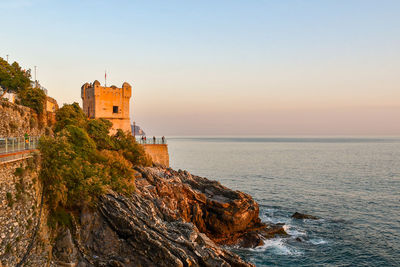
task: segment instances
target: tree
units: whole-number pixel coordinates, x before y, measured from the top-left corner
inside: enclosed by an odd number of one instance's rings
[[[87,127],[88,120],[82,109],[80,107],[78,103],[74,102],[73,104],[66,104],[56,112],[56,119],[57,121],[54,130],[56,132],[58,132],[62,130],[68,125],[73,125],[86,129]]]
[[[30,76],[31,78],[30,70],[26,71],[22,70],[17,62],[12,63],[11,65],[6,61],[2,58],[0,58],[0,86],[4,89],[2,94],[0,97],[1,99],[8,92],[12,92],[16,93],[20,91],[20,90],[24,90],[30,87]]]
[[[43,90],[42,90],[38,88],[26,88],[18,91],[18,96],[21,104],[24,106],[32,108],[38,114],[42,114],[45,108],[46,100],[46,96]]]

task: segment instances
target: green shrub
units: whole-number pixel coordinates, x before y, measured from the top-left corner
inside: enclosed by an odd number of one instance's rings
[[[45,136],[40,139],[39,146],[41,153],[41,170],[39,176],[44,186],[44,195],[51,212],[51,218],[48,223],[52,226],[61,225],[70,225],[71,214],[78,211],[84,205],[95,206],[100,195],[110,190],[125,194],[132,194],[135,190],[134,180],[135,174],[134,165],[148,166],[153,164],[142,148],[133,137],[120,131],[114,136],[109,136],[109,131],[112,125],[108,120],[100,119],[88,120],[78,104],[69,105],[64,105],[56,114],[56,121],[54,133],[54,137]]]
[[[14,175],[20,177],[22,177],[25,171],[22,167],[17,167],[15,170]]]
[[[14,203],[12,196],[13,195],[9,192],[7,192],[6,195],[6,197],[8,204],[9,207],[12,207]]]
[[[30,86],[30,70],[25,71],[21,68],[17,62],[10,63],[2,58],[0,58],[0,87],[4,88],[6,92],[18,92]],[[4,96],[1,93],[0,98]]]
[[[78,103],[74,102],[76,103],[74,103],[70,105],[65,104],[63,107],[56,111],[56,123],[54,128],[54,132],[56,133],[62,130],[68,125],[73,125],[82,128],[86,129],[88,120],[82,109],[80,108]]]
[[[123,156],[128,160],[135,166],[137,165],[142,166],[151,166],[152,162],[151,158],[146,154],[143,147],[137,143],[134,137],[126,134],[119,129],[114,137],[114,149],[122,152]]]
[[[47,222],[48,226],[52,228],[56,228],[56,226],[62,226],[71,227],[72,225],[72,216],[68,211],[61,207],[59,207],[50,212]]]
[[[5,248],[5,250],[4,254],[7,254],[11,252],[11,243],[8,243]]]
[[[112,139],[109,134],[109,132],[112,126],[112,124],[109,120],[103,119],[92,119],[94,120],[89,120],[87,126],[87,131],[90,136],[95,142],[97,146],[97,149],[101,150],[104,149],[112,149],[114,145]]]
[[[36,88],[26,88],[28,89],[21,90],[18,92],[18,96],[21,103],[21,105],[26,106],[31,108],[38,114],[42,114],[45,108],[46,98],[46,96],[42,89]]]

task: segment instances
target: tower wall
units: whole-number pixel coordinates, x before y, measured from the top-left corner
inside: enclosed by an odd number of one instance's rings
[[[120,89],[114,86],[108,87],[100,86],[100,82],[96,81],[92,84],[85,83],[81,89],[81,95],[83,103],[83,109],[86,115],[90,118],[102,118],[110,120],[113,124],[111,133],[115,133],[117,129],[121,129],[125,132],[131,133],[131,128],[129,110],[129,103],[132,92],[132,88],[128,83],[124,83]]]

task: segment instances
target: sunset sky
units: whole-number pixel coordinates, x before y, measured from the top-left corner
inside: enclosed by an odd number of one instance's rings
[[[131,102],[131,117],[150,135],[396,135],[400,135],[400,1],[377,0],[341,1],[337,0],[269,1],[265,0],[195,1],[128,1],[74,0],[64,1],[42,0],[0,0],[2,27],[0,33],[0,58],[8,56],[28,69],[38,65],[38,80],[59,103],[81,102],[80,91],[81,84],[98,79],[103,85],[105,68],[107,69],[108,85],[114,84],[119,86],[126,80],[133,86],[133,98]]]

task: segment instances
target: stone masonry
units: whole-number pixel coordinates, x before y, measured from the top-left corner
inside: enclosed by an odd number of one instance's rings
[[[0,262],[0,266],[15,266],[21,260],[27,249],[32,239],[39,219],[41,199],[41,189],[38,177],[38,157],[32,157],[27,159],[6,163],[0,164]],[[46,222],[46,213],[43,209],[39,230],[34,242],[32,250],[26,261],[26,266],[45,266],[48,259],[50,249],[48,233]]]
[[[89,118],[102,118],[110,120],[113,125],[110,133],[115,133],[117,129],[122,129],[123,131],[131,133],[131,128],[129,110],[129,103],[132,93],[132,88],[130,84],[125,81],[120,89],[115,86],[107,87],[101,86],[99,81],[95,80],[92,84],[86,83],[81,87],[81,97],[83,102],[82,109]]]
[[[4,101],[0,101],[0,137],[18,137],[22,136],[26,133],[33,136],[41,135],[45,129],[45,125],[39,123],[39,119],[36,113],[31,110],[30,108]]]

